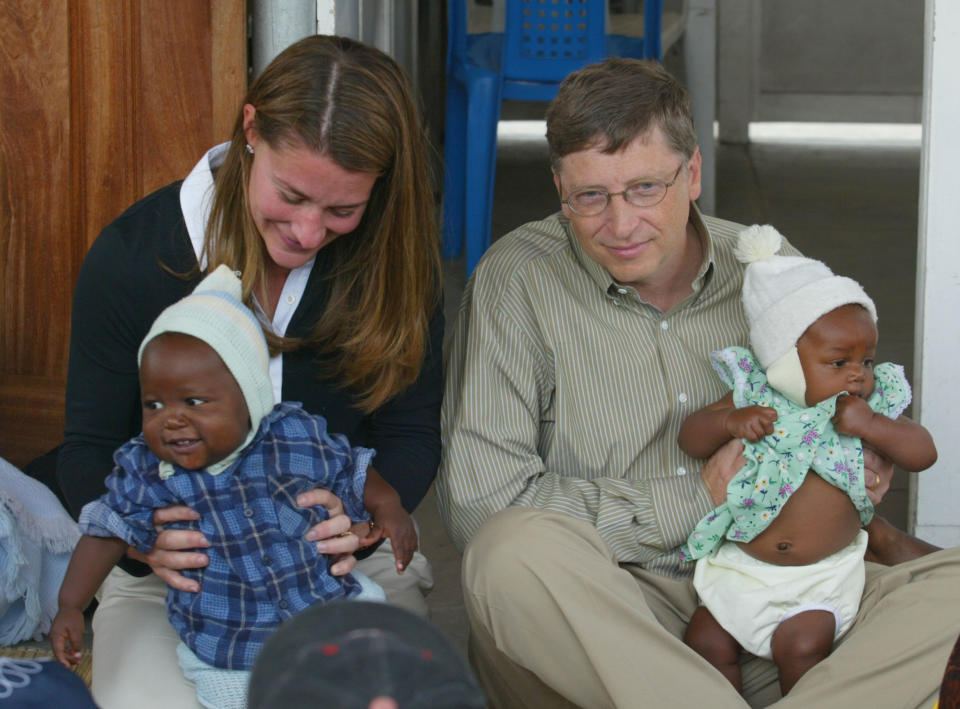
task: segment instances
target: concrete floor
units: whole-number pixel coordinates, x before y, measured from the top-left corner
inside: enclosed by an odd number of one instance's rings
[[[807,255],[826,261],[834,271],[860,281],[877,303],[881,335],[878,359],[903,363],[909,379],[912,375],[918,190],[920,152],[918,144],[857,144],[830,142],[798,142],[785,140],[740,146],[720,145],[717,152],[717,216],[747,224],[772,223]],[[536,137],[505,137],[502,130],[498,153],[492,233],[494,239],[521,224],[547,215],[559,207],[549,171],[545,141]],[[433,563],[436,585],[428,599],[434,621],[465,649],[467,632],[459,582],[459,555],[442,528],[432,492],[415,513],[421,527],[423,551]],[[448,329],[452,327],[465,280],[463,259],[444,263],[444,280]],[[899,527],[907,527],[907,476],[900,472],[879,511]]]

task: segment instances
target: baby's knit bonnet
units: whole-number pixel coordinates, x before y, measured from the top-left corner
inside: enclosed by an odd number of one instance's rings
[[[749,334],[751,348],[767,374],[769,383],[797,403],[804,406],[805,385],[796,348],[797,342],[809,326],[822,316],[843,305],[858,304],[866,308],[874,322],[878,320],[874,303],[857,281],[833,273],[823,262],[804,257],[777,255],[783,239],[778,231],[770,225],[753,225],[740,232],[734,253],[739,260],[747,265],[742,288],[742,298],[750,329]]]
[[[274,405],[274,395],[269,373],[269,351],[260,325],[253,313],[241,302],[242,292],[240,280],[227,265],[221,265],[201,281],[192,293],[167,308],[157,317],[143,341],[138,352],[138,365],[148,343],[162,333],[173,332],[192,336],[206,343],[217,353],[237,382],[245,399],[251,421],[251,433],[244,446],[258,429],[261,419],[269,413]]]

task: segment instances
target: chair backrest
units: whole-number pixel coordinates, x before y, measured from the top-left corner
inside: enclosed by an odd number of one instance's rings
[[[504,80],[559,82],[569,73],[589,63],[601,60],[607,56],[606,37],[606,0],[506,0],[506,10],[502,67]]]

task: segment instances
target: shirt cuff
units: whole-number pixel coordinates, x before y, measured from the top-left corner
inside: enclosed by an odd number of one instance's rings
[[[699,473],[692,472],[686,475],[666,478],[657,478],[650,481],[650,495],[656,519],[659,520],[664,549],[672,549],[682,545],[699,521],[715,507]]]

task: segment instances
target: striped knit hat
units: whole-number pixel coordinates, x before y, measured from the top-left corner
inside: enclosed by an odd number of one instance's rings
[[[138,365],[148,343],[162,333],[173,332],[192,336],[208,344],[220,357],[238,384],[246,402],[251,421],[251,434],[241,448],[245,446],[256,432],[262,418],[270,412],[274,405],[274,395],[269,373],[269,352],[260,324],[253,314],[241,301],[242,294],[241,283],[232,270],[225,265],[221,265],[201,281],[192,293],[167,308],[158,316],[141,344],[138,354]]]

